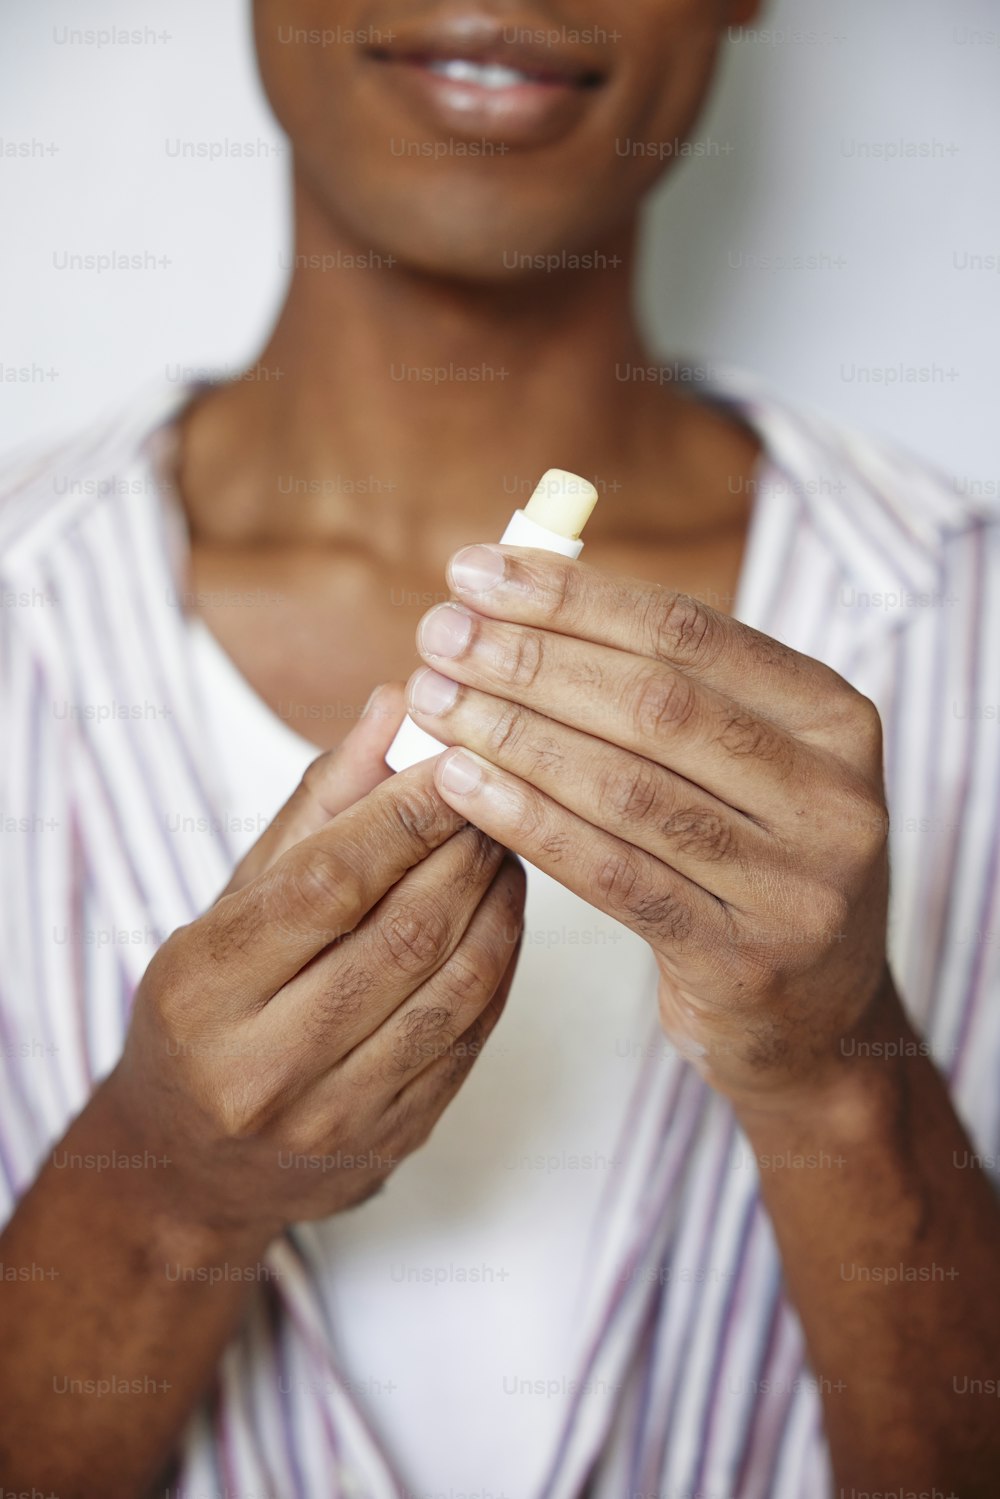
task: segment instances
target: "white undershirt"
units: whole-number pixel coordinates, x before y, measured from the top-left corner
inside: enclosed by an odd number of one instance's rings
[[[316,1262],[336,1353],[348,1381],[415,1499],[464,1494],[490,1499],[528,1499],[540,1490],[570,1396],[580,1296],[587,1274],[589,1245],[655,1008],[655,976],[649,949],[638,938],[531,867],[524,946],[506,1012],[454,1103],[439,1123],[428,1145],[398,1168],[382,1194],[359,1208],[299,1231],[300,1242]],[[242,852],[291,793],[308,762],[319,752],[264,705],[201,620],[191,624],[197,679],[228,797],[227,818]],[[524,1395],[525,1381],[552,1381],[543,1397]]]

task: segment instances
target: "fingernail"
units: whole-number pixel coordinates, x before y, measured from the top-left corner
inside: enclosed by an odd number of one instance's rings
[[[501,582],[505,573],[506,561],[502,553],[491,547],[477,544],[459,551],[451,561],[448,571],[449,580],[456,591],[478,593],[487,592]]]
[[[444,762],[441,769],[441,784],[445,790],[460,796],[471,795],[479,786],[482,780],[482,769],[478,762],[463,750],[449,756]]]
[[[428,668],[418,674],[412,682],[409,691],[410,706],[412,710],[428,715],[437,715],[448,711],[454,704],[458,694],[459,688],[457,683]]]
[[[468,645],[472,629],[472,619],[468,613],[454,605],[444,604],[439,606],[426,616],[421,623],[419,631],[420,649],[427,654],[444,658],[458,657]]]

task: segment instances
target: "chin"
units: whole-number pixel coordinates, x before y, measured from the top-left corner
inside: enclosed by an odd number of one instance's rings
[[[300,206],[322,234],[321,224],[329,224],[354,245],[379,255],[384,263],[420,274],[493,286],[515,285],[535,280],[557,270],[617,269],[619,251],[630,215],[629,204],[614,205],[612,193],[603,194],[584,180],[584,192],[569,191],[576,182],[550,183],[540,173],[527,191],[521,183],[505,189],[479,169],[460,172],[432,170],[400,177],[394,184],[383,179],[374,192],[370,177],[299,173]],[[597,216],[594,202],[602,204],[604,211]]]

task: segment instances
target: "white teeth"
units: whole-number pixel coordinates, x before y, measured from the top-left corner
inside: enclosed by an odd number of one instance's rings
[[[464,59],[431,60],[427,65],[429,70],[452,81],[473,84],[490,89],[501,89],[535,81],[528,73],[496,63],[480,63]]]

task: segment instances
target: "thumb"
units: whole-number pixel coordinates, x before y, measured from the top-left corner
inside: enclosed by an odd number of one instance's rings
[[[405,696],[403,683],[389,683],[376,687],[356,724],[337,748],[322,753],[308,766],[298,787],[236,868],[223,894],[231,894],[258,877],[292,846],[321,829],[324,825],[392,775],[383,758],[405,713]]]

